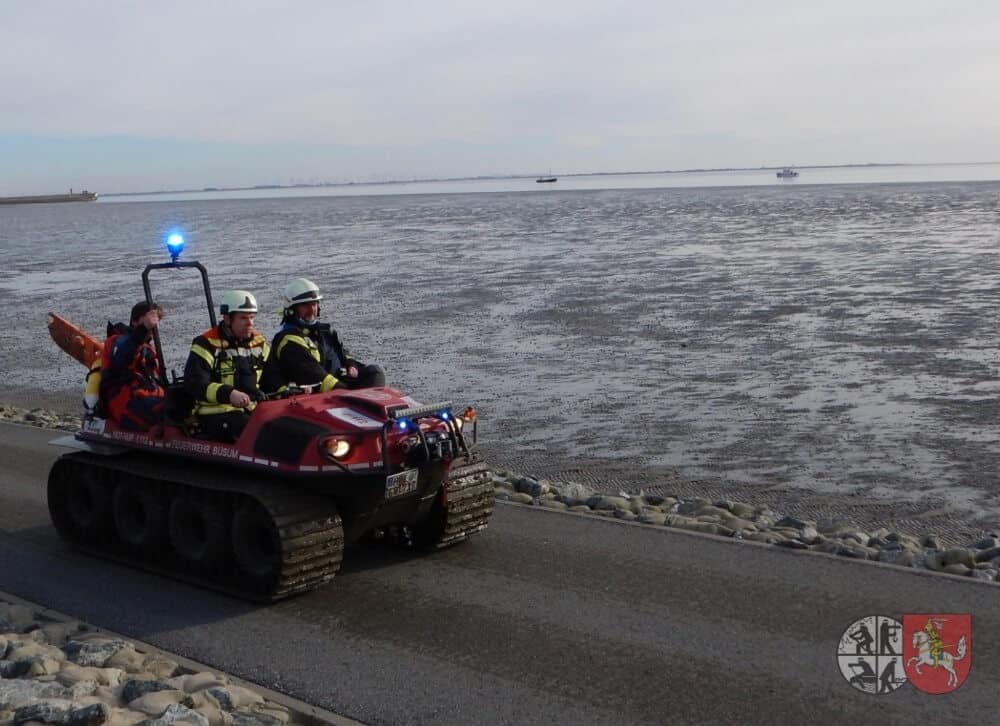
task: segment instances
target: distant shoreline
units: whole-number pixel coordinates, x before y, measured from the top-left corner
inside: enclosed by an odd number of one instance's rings
[[[522,179],[535,179],[537,174],[513,174],[459,177],[403,179],[397,180],[333,182],[286,184],[265,184],[249,186],[223,187],[210,187],[132,192],[102,193],[101,198],[177,194],[292,189],[312,189],[360,186],[385,186],[403,184]],[[672,174],[750,171],[772,171],[781,169],[788,165],[776,166],[703,168],[668,170],[594,172],[562,173],[559,177],[587,177]],[[978,166],[996,164],[1000,162],[939,162],[933,163],[888,162],[884,163],[793,165],[795,169],[881,168],[924,166]]]

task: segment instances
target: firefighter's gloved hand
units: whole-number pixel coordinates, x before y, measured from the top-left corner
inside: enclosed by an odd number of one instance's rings
[[[86,400],[83,401],[84,415],[84,419],[87,420],[93,419],[97,414],[96,410],[96,406],[92,406],[88,404]]]

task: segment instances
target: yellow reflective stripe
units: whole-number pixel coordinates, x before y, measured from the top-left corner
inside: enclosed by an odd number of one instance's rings
[[[338,384],[338,379],[331,374],[327,374],[322,381],[320,385],[320,392],[326,392],[334,388]]]
[[[277,347],[276,354],[279,358],[287,344],[291,342],[306,348],[314,359],[319,363],[320,357],[318,348],[313,341],[302,336],[289,334],[282,338]]]
[[[228,404],[209,404],[211,405],[201,404],[197,405],[194,411],[195,415],[210,415],[227,413],[241,411],[249,412],[255,409],[257,403],[252,401],[249,405],[242,409],[236,407]]]
[[[219,390],[223,384],[213,382],[208,384],[205,395],[205,400],[210,403],[219,403],[217,396]]]
[[[226,413],[240,410],[235,407],[227,404],[222,404],[206,405],[202,404],[197,406],[196,407],[194,413],[197,415],[208,415]]]
[[[197,344],[193,344],[191,348],[191,352],[194,353],[204,360],[210,367],[214,368],[215,364],[215,358],[214,353]]]

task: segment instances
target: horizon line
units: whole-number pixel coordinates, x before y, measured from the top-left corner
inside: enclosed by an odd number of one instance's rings
[[[114,197],[190,193],[220,192],[352,186],[369,186],[416,183],[468,181],[500,179],[531,179],[540,175],[519,173],[452,177],[434,177],[403,179],[391,179],[379,181],[356,181],[279,184],[261,184],[246,186],[193,188],[149,191],[100,193],[100,197]],[[626,175],[702,173],[744,171],[763,171],[787,168],[796,169],[821,169],[920,166],[969,166],[998,164],[997,160],[974,162],[873,162],[840,164],[768,165],[752,167],[723,167],[632,171],[588,172],[570,172],[559,175],[547,174],[542,176],[576,177]]]

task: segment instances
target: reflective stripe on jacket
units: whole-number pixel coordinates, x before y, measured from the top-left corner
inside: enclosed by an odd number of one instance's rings
[[[315,386],[315,390],[326,393],[338,384],[342,369],[350,360],[349,355],[340,342],[335,332],[326,325],[318,324],[310,328],[304,328],[287,322],[273,338],[265,376],[265,390],[283,390],[293,384],[304,387]]]
[[[258,385],[270,347],[263,335],[256,333],[248,341],[235,341],[218,326],[207,331],[193,340],[185,369],[185,385],[188,391],[196,400],[193,413],[197,415],[208,415],[241,411],[249,412],[262,397]],[[250,405],[242,410],[228,403],[230,395],[234,389],[247,393],[251,399]]]

